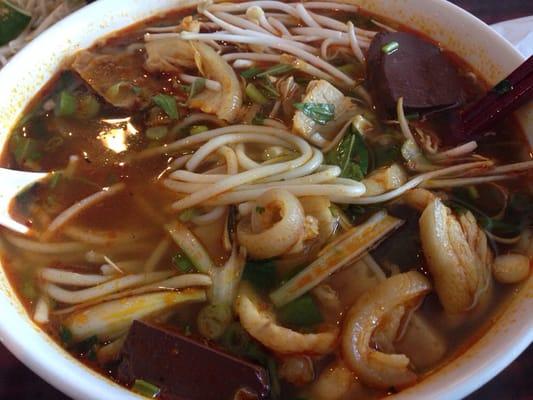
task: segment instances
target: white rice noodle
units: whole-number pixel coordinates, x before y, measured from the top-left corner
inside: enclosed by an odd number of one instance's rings
[[[396,29],[393,28],[374,19],[371,19],[372,23],[382,28],[387,31],[392,32],[396,32]]]
[[[480,173],[480,175],[489,174],[502,174],[522,172],[533,168],[533,161],[523,161],[525,162],[514,163],[500,166],[496,166]]]
[[[220,207],[215,207],[208,212],[201,215],[195,216],[191,218],[191,222],[196,225],[202,226],[203,225],[209,225],[213,223],[223,217],[224,217],[227,209],[226,207],[218,206]]]
[[[277,129],[266,127],[252,127],[256,131],[266,133],[280,140],[274,141],[268,141],[272,144],[278,144],[284,140],[297,148],[301,155],[293,160],[272,165],[264,166],[236,174],[215,183],[206,189],[200,190],[174,203],[171,207],[175,210],[180,210],[192,207],[210,198],[232,189],[234,187],[288,171],[292,169],[297,168],[304,164],[312,157],[313,153],[312,149],[306,141],[293,135]],[[218,138],[215,138],[199,148],[187,164],[187,169],[194,170],[208,154],[220,146],[232,142],[239,142],[246,141],[245,135],[233,134],[229,134]],[[261,136],[256,134],[250,134],[248,135]]]
[[[141,273],[143,270],[145,262],[141,260],[127,260],[121,261],[113,262],[113,265],[106,263],[101,265],[100,269],[103,275],[112,275],[117,276],[117,274],[122,275],[124,274]],[[94,258],[98,258],[98,262],[105,262],[109,258],[102,254],[101,255],[93,254],[91,256],[94,260]]]
[[[186,74],[180,74],[179,76],[182,81],[189,83],[193,83],[197,80],[200,79],[204,79],[205,81],[205,87],[210,90],[215,91],[220,91],[222,87],[220,83],[217,81],[212,80],[205,78],[190,75]]]
[[[236,26],[243,29],[246,29],[265,34],[270,36],[271,32],[245,18],[233,15],[228,13],[222,12],[216,12],[212,15],[214,15],[220,19]],[[219,24],[215,22],[215,26],[216,24],[219,28]]]
[[[320,28],[320,26],[307,11],[303,4],[299,3],[295,3],[295,8],[301,20],[307,25],[311,27],[315,27]]]
[[[170,238],[166,237],[159,242],[144,264],[144,272],[150,272],[154,271],[161,261],[164,256],[168,251],[170,247],[171,242]]]
[[[410,129],[409,124],[405,116],[403,104],[404,102],[403,97],[398,98],[397,107],[397,115],[398,121],[400,125],[401,131],[404,136],[406,140],[410,141],[416,145],[416,141]]]
[[[475,141],[471,141],[456,147],[439,153],[428,155],[428,158],[435,162],[440,162],[447,161],[454,158],[460,157],[473,152],[477,148],[477,144]]]
[[[352,22],[348,22],[348,34],[350,42],[350,45],[353,51],[356,58],[357,58],[360,63],[364,64],[366,61],[365,57],[362,51],[360,46],[356,35],[355,32],[354,26]]]
[[[302,50],[304,50],[312,54],[316,54],[316,50],[314,47],[280,38],[269,33],[264,33],[253,30],[240,28],[227,22],[215,15],[204,9],[203,14],[211,20],[216,23],[222,28],[224,33],[254,37],[260,39],[266,40],[271,42],[276,41],[281,41],[288,45],[291,45]],[[182,32],[185,34],[191,33],[193,32]],[[233,16],[232,16],[232,18],[238,18]]]
[[[277,31],[280,36],[284,36],[289,38],[292,36],[290,32],[286,26],[278,19],[274,17],[271,16],[267,18],[267,20]]]
[[[279,62],[282,55],[272,54],[268,54],[249,52],[244,52],[242,53],[229,53],[222,55],[222,58],[228,61],[236,60],[240,59],[247,60],[261,61],[270,62]]]
[[[104,200],[122,191],[127,186],[123,183],[118,183],[93,194],[81,200],[69,208],[60,213],[50,224],[42,235],[42,240],[50,240],[57,231],[71,220],[87,209]]]
[[[266,118],[263,122],[264,125],[266,126],[273,127],[279,129],[286,129],[286,126],[282,123],[277,120],[270,118]]]
[[[202,40],[200,41],[211,40],[226,41],[234,43],[240,43],[262,45],[284,52],[292,54],[306,61],[331,75],[332,78],[336,78],[348,85],[355,86],[355,81],[332,65],[316,56],[318,53],[317,51],[313,52],[306,51],[296,45],[298,42],[290,41],[275,37],[270,38],[266,36],[262,37],[216,33],[199,33],[183,32],[180,34],[168,34],[171,35],[176,35],[182,39],[187,40]]]
[[[89,244],[105,246],[108,245],[130,243],[148,238],[153,235],[154,231],[134,232],[101,231],[96,231],[90,228],[86,227],[71,226],[64,229],[64,234],[68,237],[75,240]]]
[[[249,170],[260,167],[262,165],[249,157],[246,153],[245,144],[243,143],[238,143],[235,147],[235,151],[238,161],[240,167],[245,170]]]
[[[498,181],[511,179],[516,176],[510,175],[490,175],[492,176],[472,177],[462,178],[448,179],[444,179],[430,180],[422,184],[420,186],[428,189],[447,188],[464,186],[469,185],[475,185],[485,183]]]
[[[71,271],[62,270],[57,268],[44,268],[39,271],[39,277],[48,282],[72,286],[84,287],[88,287],[101,284],[114,278],[111,276],[106,276],[95,274],[83,274]]]
[[[206,204],[211,206],[220,205],[228,205],[255,200],[268,190],[273,189],[281,189],[286,190],[298,197],[309,196],[324,196],[337,203],[349,204],[360,198],[365,193],[365,186],[359,182],[342,178],[337,178],[329,183],[309,184],[288,184],[281,182],[268,188],[258,189],[240,190],[221,194],[211,199],[206,201]]]
[[[166,278],[174,274],[174,270],[130,275],[108,281],[96,286],[90,288],[73,291],[64,289],[52,283],[47,283],[43,286],[43,290],[53,299],[66,304],[75,304],[82,303],[100,298],[111,293],[116,293],[125,289],[149,283]]]
[[[20,237],[10,233],[5,233],[4,236],[8,242],[18,248],[26,251],[51,255],[56,255],[86,251],[88,248],[85,243],[77,242],[64,242],[44,243]]]
[[[428,181],[435,178],[445,176],[451,176],[459,174],[467,174],[470,170],[474,170],[480,168],[489,168],[492,164],[491,162],[479,161],[481,162],[476,162],[461,164],[421,174],[412,178],[406,183],[398,188],[380,195],[361,198],[353,199],[353,204],[363,205],[368,204],[372,204],[386,202],[394,199],[402,195],[409,190],[415,188],[424,182]]]

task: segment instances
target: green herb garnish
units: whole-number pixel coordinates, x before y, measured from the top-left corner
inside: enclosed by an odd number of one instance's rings
[[[204,78],[198,78],[193,81],[189,93],[189,100],[191,99],[204,90],[206,85],[206,79]]]
[[[297,109],[303,112],[303,113],[314,121],[322,125],[324,125],[334,119],[335,113],[335,107],[333,104],[325,103],[295,103],[294,106]]]
[[[178,252],[172,257],[172,261],[173,265],[177,267],[178,269],[184,273],[188,273],[193,271],[196,269],[193,263],[192,262],[184,253]]]
[[[10,2],[4,0],[0,0],[0,47],[19,36],[30,23],[32,17],[24,10],[15,6],[15,5]]]
[[[338,145],[336,149],[330,151],[326,156],[327,163],[338,165],[341,169],[341,177],[346,178],[353,179],[361,181],[368,172],[369,164],[369,154],[368,149],[362,136],[352,125],[349,131]]]
[[[512,84],[509,80],[505,79],[493,87],[492,91],[498,94],[502,95],[508,92],[513,89],[513,85]]]
[[[248,79],[250,79],[262,72],[262,69],[257,67],[252,67],[248,69],[241,72],[240,74],[243,78]]]
[[[387,54],[385,55],[390,55],[397,51],[399,48],[399,43],[395,41],[392,41],[388,43],[384,45],[383,45],[381,49],[383,53]]]
[[[255,75],[259,78],[263,77],[280,75],[289,72],[293,70],[295,68],[291,65],[287,64],[278,64],[274,66],[273,66],[262,72],[258,73]]]
[[[262,114],[261,113],[257,113],[251,121],[253,125],[263,125],[266,117]]]
[[[55,111],[55,115],[59,117],[65,117],[73,115],[76,111],[77,107],[77,102],[76,97],[67,91],[64,90],[60,93],[58,101],[56,105]]]
[[[258,289],[271,289],[275,287],[278,283],[278,279],[275,265],[273,260],[263,260],[259,261],[248,261],[245,266],[243,274],[243,279],[249,281],[252,285]]]
[[[246,87],[245,92],[248,98],[254,102],[261,105],[268,103],[268,99],[261,92],[253,83],[249,83]]]
[[[161,389],[155,385],[141,379],[136,379],[131,389],[132,391],[145,397],[152,398],[157,398],[157,397],[161,391]]]
[[[263,214],[265,212],[265,208],[260,206],[256,206],[255,211],[255,212],[259,214]]]
[[[179,119],[180,117],[179,112],[177,108],[177,104],[176,99],[172,96],[164,94],[158,94],[152,97],[153,102],[163,110],[170,118],[175,119]]]
[[[315,301],[310,295],[306,294],[298,298],[279,309],[277,314],[279,319],[283,324],[300,327],[310,327],[322,322],[323,318],[319,309]]]
[[[153,140],[160,140],[167,136],[168,132],[168,127],[164,126],[153,126],[155,127],[151,127],[146,130],[145,135],[148,139]]]
[[[63,344],[68,345],[72,342],[72,337],[73,339],[72,333],[67,328],[62,325],[61,325],[58,332],[60,339]]]
[[[191,126],[189,131],[190,135],[193,135],[201,133],[209,130],[209,128],[205,125],[194,125],[192,126]]]
[[[53,172],[51,175],[51,177],[49,183],[49,188],[51,189],[55,189],[61,180],[62,178],[62,173],[60,172]]]

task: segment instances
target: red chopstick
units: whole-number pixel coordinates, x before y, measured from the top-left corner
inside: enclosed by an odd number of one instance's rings
[[[480,100],[468,109],[462,112],[460,116],[461,122],[459,132],[462,137],[467,138],[475,137],[487,131],[496,123],[533,98],[533,56],[532,56],[522,64],[514,71],[492,89]]]

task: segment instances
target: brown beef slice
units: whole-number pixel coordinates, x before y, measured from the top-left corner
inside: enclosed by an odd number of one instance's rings
[[[269,398],[269,376],[263,368],[239,359],[171,330],[145,322],[135,321],[131,327],[121,353],[121,362],[118,368],[118,380],[127,385],[131,385],[137,379],[142,379],[159,387],[161,391],[159,398],[165,400],[232,400],[240,388],[253,395],[252,398],[265,399]]]
[[[375,36],[369,49],[367,67],[370,91],[379,111],[389,116],[396,116],[396,103],[400,97],[404,97],[404,108],[409,112],[431,112],[458,106],[463,103],[463,93],[456,68],[437,46],[413,34],[402,32],[381,32]],[[399,48],[391,54],[386,54],[382,49],[387,43],[395,42],[399,43]]]

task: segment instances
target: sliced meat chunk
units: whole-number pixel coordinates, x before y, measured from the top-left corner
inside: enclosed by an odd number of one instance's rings
[[[330,83],[324,80],[316,80],[309,82],[306,92],[302,99],[301,103],[326,104],[332,104],[335,108],[335,115],[332,121],[324,125],[321,125],[298,109],[295,113],[293,119],[293,132],[305,138],[312,138],[315,133],[319,133],[324,139],[330,139],[347,120],[357,112],[357,106],[352,103],[351,99],[343,95],[343,93]]]
[[[143,55],[135,53],[131,54],[124,52],[113,54],[99,54],[90,50],[86,50],[79,53],[74,60],[72,67],[88,85],[112,105],[116,107],[130,109],[136,108],[143,104],[145,98],[162,91],[163,87],[163,82],[158,80],[157,78],[146,73],[143,67],[144,61]],[[144,98],[138,95],[132,87],[140,87],[145,93]],[[110,90],[113,86],[116,90]]]
[[[171,330],[146,322],[134,321],[121,351],[121,362],[118,368],[118,379],[126,385],[130,385],[137,379],[142,379],[155,385],[161,389],[159,400],[210,400],[233,399],[238,391],[243,391],[250,395],[250,398],[263,399],[269,398],[270,385],[267,373],[263,368],[239,359]]]
[[[382,32],[375,36],[369,49],[367,67],[370,90],[374,101],[382,113],[394,117],[397,102],[400,97],[404,97],[404,107],[410,112],[429,112],[461,105],[463,101],[463,94],[457,70],[448,58],[444,55],[439,47],[411,33],[399,32]]]

